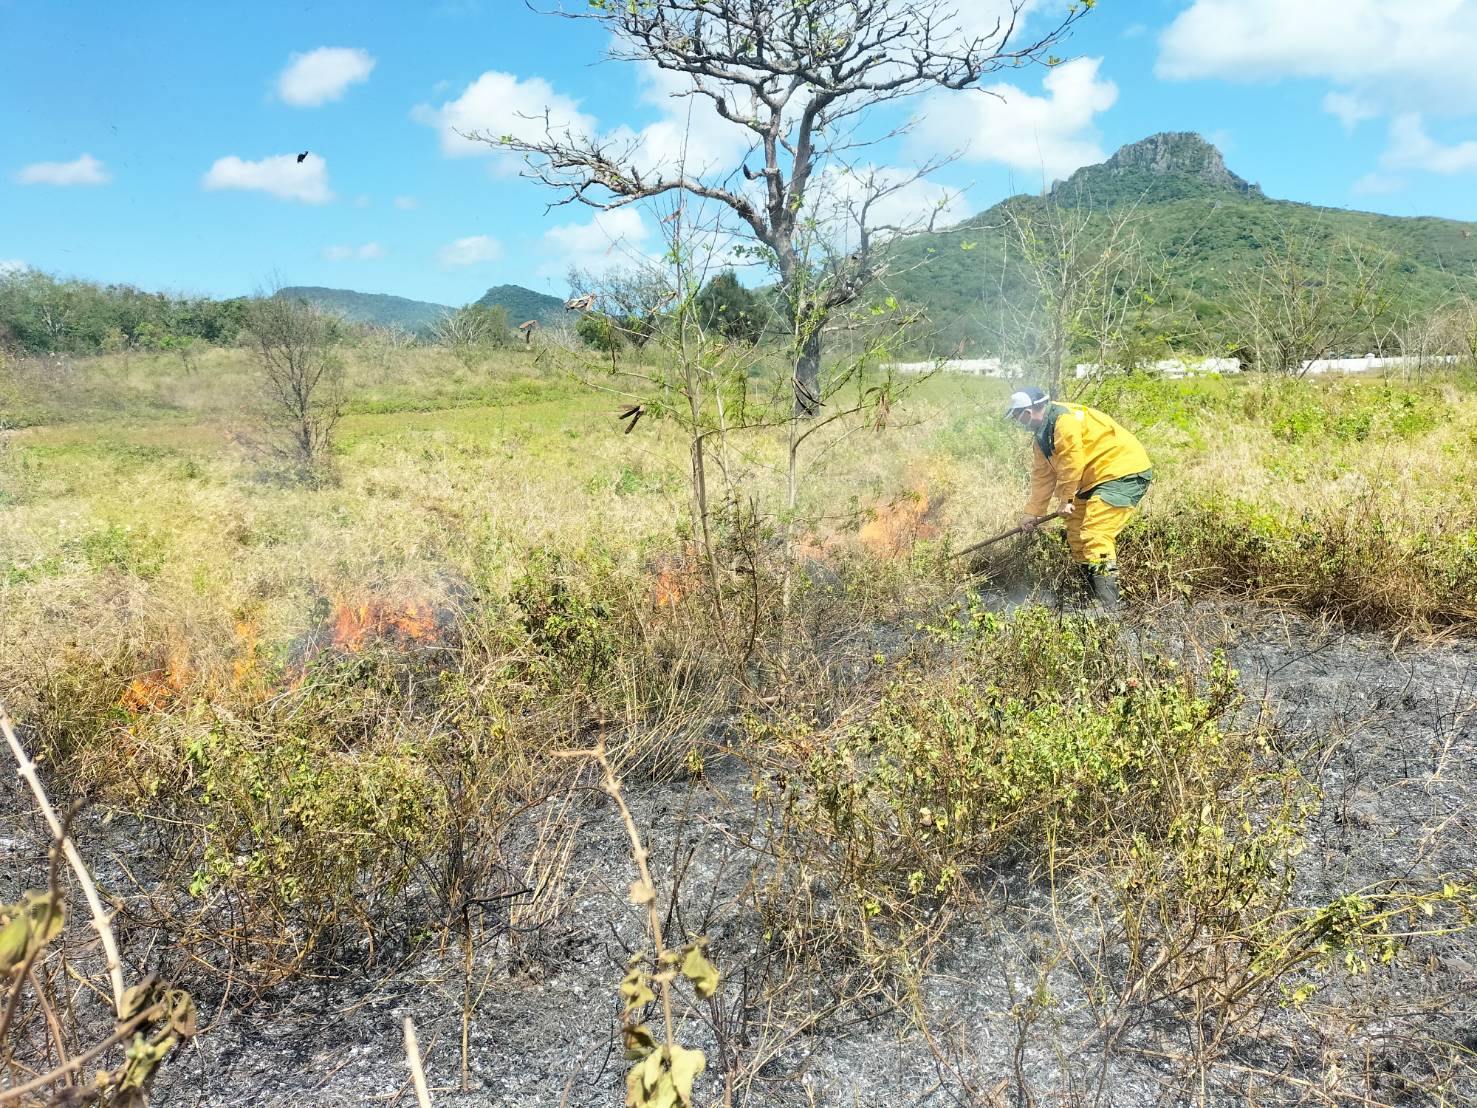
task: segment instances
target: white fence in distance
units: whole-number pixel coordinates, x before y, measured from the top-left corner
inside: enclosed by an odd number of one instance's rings
[[[901,374],[919,374],[940,372],[1021,380],[1035,372],[1022,365],[1005,363],[998,357],[893,363],[886,363],[880,368]],[[1383,357],[1368,354],[1362,357],[1319,359],[1303,363],[1301,373],[1308,375],[1335,373],[1366,373],[1387,369],[1417,368],[1435,364],[1452,364],[1460,360],[1456,355]],[[1241,363],[1237,358],[1162,359],[1140,368],[1171,378],[1210,374],[1232,374],[1241,372]],[[1075,377],[1082,380],[1104,371],[1100,363],[1078,363],[1075,368]]]

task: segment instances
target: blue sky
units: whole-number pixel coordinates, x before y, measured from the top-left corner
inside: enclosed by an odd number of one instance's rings
[[[545,208],[552,196],[499,155],[456,139],[453,127],[515,128],[519,112],[549,107],[606,134],[624,127],[655,149],[689,122],[650,73],[602,58],[608,42],[598,28],[534,13],[520,0],[186,3],[157,0],[0,0],[0,254],[0,264],[23,263],[56,273],[188,293],[236,295],[270,283],[329,285],[459,304],[504,281],[562,295],[569,264],[598,267],[654,245],[653,222],[635,212],[599,219],[581,207]],[[936,94],[912,106],[921,119],[914,136],[878,150],[878,164],[909,165],[946,150],[966,150],[936,180],[963,193],[948,210],[957,217],[1043,183],[1157,130],[1197,130],[1222,147],[1231,168],[1277,197],[1399,214],[1477,219],[1477,0],[1103,0],[1058,52],[1073,60],[1053,71],[1036,68],[986,78],[995,94]],[[729,148],[719,120],[696,121],[691,140],[721,158]],[[1032,0],[1027,30],[1049,20],[1056,0]],[[972,12],[1007,0],[961,0]]]

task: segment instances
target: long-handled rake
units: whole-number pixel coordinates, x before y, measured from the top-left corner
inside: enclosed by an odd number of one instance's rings
[[[976,556],[970,565],[971,572],[985,574],[991,572],[986,568],[974,568],[984,565],[982,558],[978,557],[980,552],[1003,541],[1038,529],[1044,524],[1054,519],[1063,518],[1063,513],[1059,510],[1038,520],[1033,527],[1018,526],[956,551],[952,557],[958,560],[972,555]]]

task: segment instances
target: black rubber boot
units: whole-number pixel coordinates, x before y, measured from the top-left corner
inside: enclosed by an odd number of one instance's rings
[[[1091,598],[1106,612],[1115,613],[1123,610],[1119,582],[1118,568],[1115,562],[1105,562],[1095,565],[1082,565]]]

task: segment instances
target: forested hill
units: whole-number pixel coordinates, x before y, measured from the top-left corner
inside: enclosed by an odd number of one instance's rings
[[[416,333],[426,333],[443,314],[455,310],[447,306],[385,294],[365,293],[351,290],[308,286],[292,286],[281,289],[277,295],[300,298],[351,321],[386,326],[398,326]],[[544,320],[552,313],[562,310],[563,303],[560,299],[516,285],[503,285],[488,289],[475,303],[480,307],[502,307],[510,323],[514,325],[528,319]]]
[[[425,332],[443,313],[453,310],[445,306],[387,294],[365,293],[352,290],[310,286],[291,286],[280,289],[276,295],[304,300],[332,313],[354,322],[400,327],[413,332]]]
[[[501,285],[490,289],[475,302],[480,307],[502,307],[511,325],[515,326],[526,320],[533,319],[543,321],[552,314],[563,311],[563,301],[556,297],[534,291],[518,285]]]
[[[1294,240],[1308,253],[1308,270],[1320,279],[1346,279],[1360,259],[1387,258],[1385,278],[1391,315],[1430,316],[1461,290],[1477,292],[1477,224],[1428,217],[1400,217],[1321,207],[1267,197],[1260,188],[1229,171],[1218,149],[1196,134],[1164,132],[1124,147],[1102,164],[1082,168],[1042,196],[1014,196],[948,230],[907,240],[896,247],[889,288],[901,301],[925,308],[943,348],[989,349],[1014,298],[1024,295],[1026,283],[1019,261],[1019,229],[1078,213],[1084,215],[1086,241],[1126,222],[1162,297],[1169,296],[1184,319],[1193,321],[1211,341],[1237,342],[1228,314],[1237,281],[1264,264],[1266,249]]]

